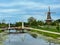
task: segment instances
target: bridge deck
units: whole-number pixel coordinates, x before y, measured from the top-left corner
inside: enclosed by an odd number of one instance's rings
[[[25,33],[27,32],[8,32],[8,34],[18,34]]]
[[[30,28],[26,27],[22,28],[16,27],[13,27],[9,28],[0,28],[2,30],[30,30]]]

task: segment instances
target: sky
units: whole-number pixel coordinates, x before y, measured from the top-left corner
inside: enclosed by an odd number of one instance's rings
[[[27,20],[29,17],[33,17],[38,20],[42,20],[42,21],[46,20],[47,14],[46,13],[48,12],[48,8],[50,5],[51,12],[55,12],[51,14],[51,16],[53,20],[60,19],[60,0],[0,0],[0,22],[2,22],[2,20],[5,20],[6,23],[10,22],[13,23],[21,21],[27,22]]]

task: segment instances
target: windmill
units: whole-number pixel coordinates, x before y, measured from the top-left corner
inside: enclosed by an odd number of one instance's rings
[[[51,24],[52,21],[51,14],[55,12],[51,12],[50,10],[50,6],[47,8],[49,9],[47,13],[47,17],[46,22],[47,24]]]

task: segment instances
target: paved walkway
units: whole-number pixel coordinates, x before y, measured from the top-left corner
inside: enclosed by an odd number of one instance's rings
[[[31,28],[29,29],[40,31],[49,33],[56,34],[60,35],[60,33],[56,32],[48,31],[39,29]]]

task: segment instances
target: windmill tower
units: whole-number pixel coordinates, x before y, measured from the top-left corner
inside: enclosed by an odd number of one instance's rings
[[[47,13],[47,17],[46,22],[47,24],[51,24],[52,20],[51,15],[52,12],[50,12],[50,6],[47,8],[49,9]]]

